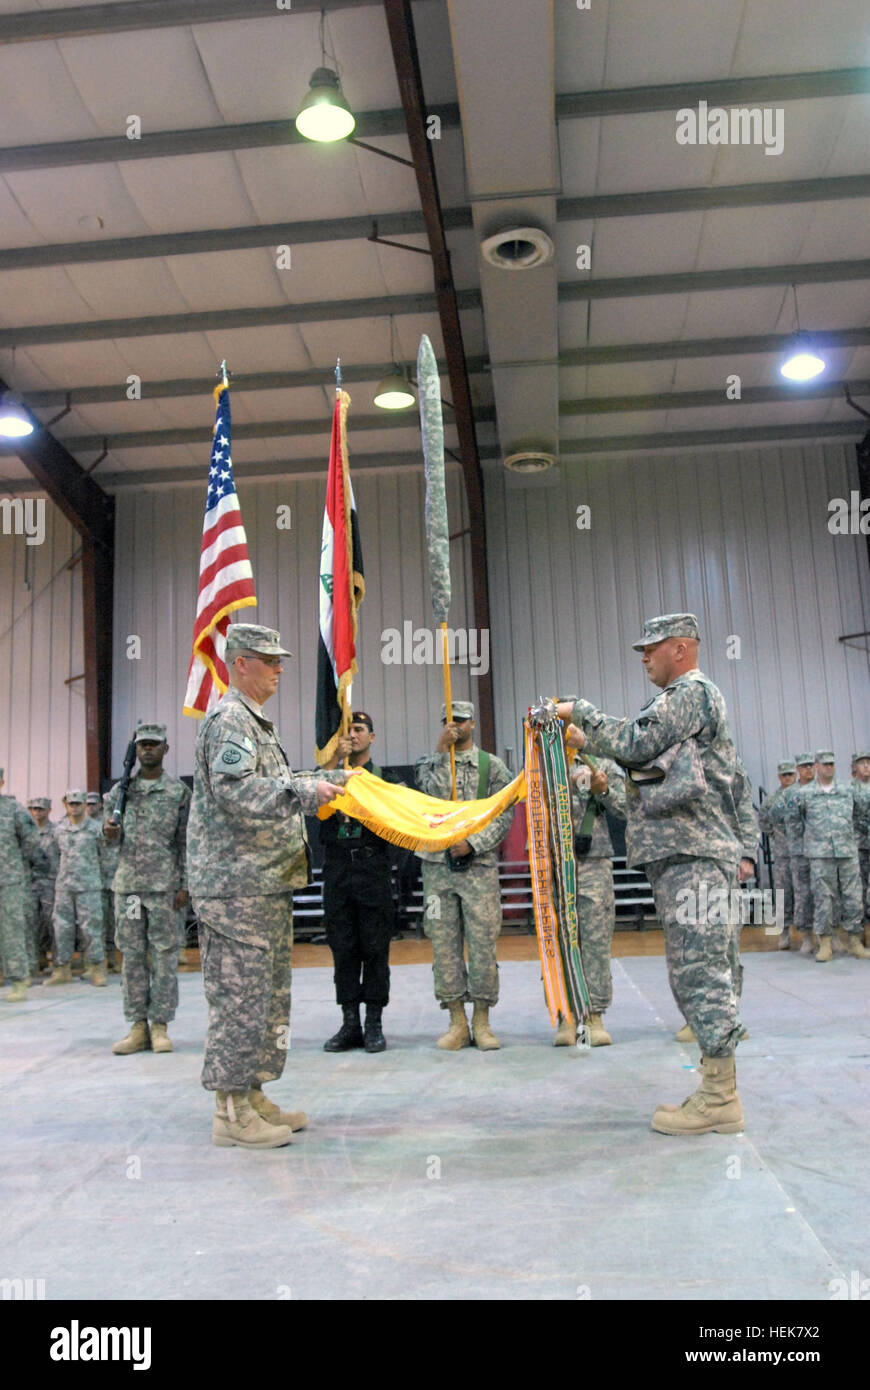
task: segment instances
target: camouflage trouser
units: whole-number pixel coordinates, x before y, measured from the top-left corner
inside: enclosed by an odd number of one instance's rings
[[[176,933],[175,911],[172,905],[174,892],[164,892],[152,894],[115,893],[116,943],[122,954],[122,992],[124,1015],[130,1021],[170,1022],[175,1016],[178,1000]]]
[[[584,857],[577,860],[577,895],[578,931],[583,971],[589,996],[591,1013],[603,1013],[612,1003],[611,945],[615,924],[615,907],[612,863],[610,859]]]
[[[425,934],[432,941],[433,957],[434,991],[443,1008],[458,1000],[493,1006],[498,1002],[499,986],[496,946],[502,923],[498,867],[473,865],[464,872],[454,873],[447,865],[423,861],[422,870],[424,905],[423,921]],[[464,940],[469,952],[467,969],[463,951]]]
[[[804,855],[793,855],[790,859],[793,886],[794,908],[794,925],[800,932],[808,932],[812,930],[813,918],[813,905],[809,863]]]
[[[22,882],[3,883],[0,879],[0,958],[5,979],[9,983],[27,978],[30,972],[28,954],[28,910],[30,898],[29,885]]]
[[[863,900],[866,915],[870,915],[870,848],[861,846],[858,851]]]
[[[830,934],[838,923],[849,933],[860,933],[863,925],[863,910],[858,859],[856,854],[850,857],[813,858],[809,860],[814,908],[813,927],[819,937]]]
[[[783,895],[784,924],[786,928],[793,923],[795,912],[795,903],[791,864],[790,857],[773,859],[772,872],[774,891]],[[780,901],[776,897],[775,902]]]
[[[243,899],[197,899],[194,905],[200,925],[200,947],[205,995],[210,1009],[201,1084],[206,1090],[237,1091],[278,1079],[282,1075],[290,1042],[291,962],[293,935],[291,892]],[[226,933],[236,931],[240,920],[250,924],[258,941],[269,944],[250,945]]]
[[[669,981],[677,1006],[692,1029],[705,1057],[727,1056],[733,1053],[741,1031],[739,1004],[743,973],[739,960],[739,929],[716,913],[687,910],[687,905],[722,899],[722,893],[730,895],[736,885],[736,866],[712,860],[674,856],[643,866],[653,890],[657,913],[663,927]]]
[[[186,925],[187,915],[187,908],[186,907],[179,909],[175,909],[176,919],[176,937],[177,935],[176,949],[178,955],[186,949],[187,939]]]
[[[68,965],[71,961],[75,945],[76,927],[80,927],[85,945],[88,965],[102,964],[105,959],[102,895],[101,889],[90,891],[75,891],[59,886],[56,890],[53,919],[54,935],[57,948],[57,965]]]

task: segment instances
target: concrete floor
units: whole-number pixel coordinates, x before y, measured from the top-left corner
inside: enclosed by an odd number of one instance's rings
[[[445,1054],[431,1046],[445,1016],[434,1007],[427,965],[395,967],[385,1054],[326,1055],[320,1047],[338,1019],[328,969],[301,969],[295,974],[292,1046],[284,1078],[270,1090],[284,1105],[307,1109],[313,1123],[288,1149],[256,1153],[214,1148],[210,1141],[211,1099],[198,1085],[205,1021],[201,975],[183,974],[173,1055],[113,1057],[109,1044],[123,1033],[117,977],[102,991],[80,983],[52,991],[34,989],[27,1005],[0,1005],[2,1134],[0,1277],[44,1278],[46,1298],[457,1299],[830,1299],[829,1280],[870,1272],[870,1239],[866,1217],[868,1089],[870,1085],[870,965],[840,958],[822,969],[796,953],[747,956],[743,1018],[752,1035],[739,1049],[738,1072],[747,1125],[746,1135],[675,1139],[651,1133],[648,1121],[657,1100],[680,1101],[695,1085],[696,1050],[673,1042],[676,1015],[660,957],[614,959],[615,1003],[607,1018],[616,1045],[588,1053],[553,1047],[536,963],[508,961],[501,966],[502,1003],[494,1015],[502,1052]]]

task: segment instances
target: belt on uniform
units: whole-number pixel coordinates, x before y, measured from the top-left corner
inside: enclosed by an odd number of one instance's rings
[[[372,846],[351,846],[339,842],[329,847],[332,849],[336,849],[350,858],[353,863],[359,860],[369,860],[373,858],[386,858],[382,851]]]

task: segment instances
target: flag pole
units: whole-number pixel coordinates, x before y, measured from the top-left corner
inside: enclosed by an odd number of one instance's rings
[[[448,636],[447,623],[445,619],[441,624],[445,698],[445,711],[447,722],[451,723],[453,718]],[[451,779],[451,799],[456,800],[455,746],[451,744],[449,749],[450,755]]]
[[[350,705],[349,688],[346,687],[343,694],[340,733],[340,737],[347,737],[349,731],[351,714]],[[336,391],[336,399],[340,400],[341,396],[343,379],[342,374],[340,357],[337,357],[335,369]],[[345,756],[344,764],[345,771],[350,768],[349,756]]]

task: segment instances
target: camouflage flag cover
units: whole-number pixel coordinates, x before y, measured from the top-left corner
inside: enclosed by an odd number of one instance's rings
[[[449,539],[445,485],[444,438],[440,383],[435,355],[429,337],[423,334],[419,346],[417,364],[418,388],[426,484],[425,516],[431,593],[436,623],[446,622],[451,599]]]

